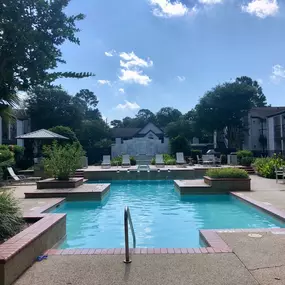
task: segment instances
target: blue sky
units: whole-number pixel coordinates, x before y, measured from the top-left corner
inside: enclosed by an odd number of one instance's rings
[[[135,115],[139,108],[147,108],[155,112],[164,106],[170,106],[186,112],[195,106],[201,96],[217,84],[245,75],[260,81],[269,104],[285,106],[285,3],[277,0],[181,0],[177,1],[161,0],[72,0],[66,11],[69,14],[84,13],[87,18],[78,24],[81,31],[78,35],[81,42],[80,46],[69,43],[62,45],[63,56],[68,63],[58,68],[62,70],[95,72],[96,77],[79,80],[65,79],[58,82],[72,94],[84,88],[92,90],[99,98],[99,109],[109,121]]]

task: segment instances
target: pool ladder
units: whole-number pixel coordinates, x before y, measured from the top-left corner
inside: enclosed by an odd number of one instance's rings
[[[124,223],[125,241],[125,258],[124,263],[131,263],[130,255],[129,242],[129,229],[128,225],[130,225],[131,233],[132,231],[133,243],[133,248],[136,248],[136,238],[135,234],[131,217],[130,211],[128,206],[126,206],[124,212]]]

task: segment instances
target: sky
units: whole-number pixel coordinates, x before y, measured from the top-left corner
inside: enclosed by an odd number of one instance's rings
[[[185,113],[195,106],[203,95],[217,84],[232,80],[240,76],[248,76],[259,81],[270,105],[274,106],[285,106],[285,1],[276,0],[121,0],[72,0],[65,11],[69,15],[83,13],[87,17],[77,24],[81,31],[77,35],[81,42],[80,46],[66,42],[61,48],[67,64],[59,66],[59,70],[96,73],[96,77],[81,79],[63,79],[58,81],[69,93],[73,95],[81,89],[91,89],[99,98],[98,106],[103,115],[109,122],[114,119],[121,119],[126,116],[134,116],[140,108],[147,108],[154,112],[165,106],[174,107]]]

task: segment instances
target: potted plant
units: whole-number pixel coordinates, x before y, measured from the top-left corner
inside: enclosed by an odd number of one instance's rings
[[[248,173],[244,170],[237,168],[222,168],[218,169],[211,169],[207,170],[206,174],[204,177],[204,182],[209,185],[214,189],[218,191],[250,191],[250,179]]]
[[[83,178],[71,178],[74,173],[75,173],[76,169],[80,168],[81,164],[81,158],[84,154],[82,148],[79,144],[75,142],[73,144],[59,145],[56,141],[51,145],[43,147],[43,154],[46,156],[43,160],[44,170],[51,178],[47,179],[37,182],[38,189],[55,188],[74,188],[78,186],[83,184]]]

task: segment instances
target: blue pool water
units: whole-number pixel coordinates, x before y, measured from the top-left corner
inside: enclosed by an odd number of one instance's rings
[[[200,247],[199,234],[199,229],[261,228],[284,227],[284,223],[261,211],[229,195],[189,195],[181,197],[174,189],[173,181],[112,181],[110,193],[105,198],[103,202],[85,201],[78,201],[66,202],[54,211],[58,213],[67,213],[67,239],[62,243],[61,248],[113,248],[124,247],[123,223],[124,207],[129,205],[137,239],[137,247],[170,247],[175,248]]]

